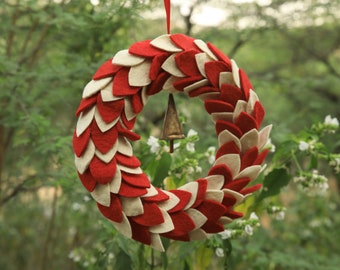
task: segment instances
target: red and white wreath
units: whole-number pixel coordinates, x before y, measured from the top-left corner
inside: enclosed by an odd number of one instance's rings
[[[259,130],[265,112],[244,71],[212,44],[181,34],[167,34],[156,38],[135,43],[127,50],[119,51],[116,55],[101,66],[84,89],[81,102],[76,113],[78,120],[73,139],[76,166],[81,182],[96,201],[100,211],[123,235],[153,247],[158,250],[163,250],[161,236],[175,240],[188,241],[207,238],[209,234],[224,231],[224,225],[243,215],[232,208],[248,195],[259,189],[261,185],[248,186],[259,174],[268,151],[264,147],[268,139],[271,125]],[[165,190],[155,187],[140,167],[141,163],[134,153],[130,142],[139,140],[140,136],[133,131],[137,115],[141,112],[148,99],[161,91],[167,91],[171,93],[184,92],[191,98],[200,98],[204,103],[204,107],[215,124],[219,147],[216,153],[216,160],[206,175],[175,190]]]

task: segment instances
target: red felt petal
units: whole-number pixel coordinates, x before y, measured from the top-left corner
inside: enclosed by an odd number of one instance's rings
[[[190,192],[182,190],[171,190],[168,192],[170,192],[176,195],[180,200],[176,206],[167,212],[172,213],[182,210],[186,205],[187,205],[190,200],[192,195]]]
[[[121,113],[124,108],[124,101],[123,99],[109,102],[103,102],[101,95],[98,95],[97,104],[97,106],[99,113],[104,121],[108,124],[115,120],[116,118],[120,116]]]
[[[131,168],[136,168],[140,166],[141,164],[141,163],[138,158],[137,158],[134,156],[127,156],[120,153],[116,153],[115,157],[117,161],[118,164]]]
[[[88,127],[78,138],[75,131],[73,135],[73,148],[75,153],[77,157],[79,157],[83,154],[87,147],[89,141],[90,135],[90,130]]]
[[[162,236],[172,239],[176,240],[189,241],[190,239],[188,235],[189,232],[195,229],[195,224],[188,214],[182,211],[170,215],[174,226],[174,230],[167,233],[162,234]]]
[[[234,106],[235,106],[238,100],[244,99],[244,96],[241,90],[237,87],[233,85],[227,84],[222,84],[221,88],[221,92],[220,96],[221,100],[223,100],[229,103]]]
[[[235,124],[241,129],[244,134],[252,129],[256,129],[257,128],[257,124],[255,118],[245,112],[241,112],[237,119],[236,118]]]
[[[102,132],[95,121],[93,121],[91,127],[91,138],[94,143],[96,147],[101,153],[106,154],[113,146],[116,142],[118,137],[118,132],[116,126],[112,127],[112,128],[105,132]]]
[[[199,49],[194,43],[194,41],[195,39],[182,34],[174,34],[170,36],[170,38],[176,45],[184,50],[199,50]]]
[[[93,80],[97,80],[108,77],[113,76],[121,69],[121,66],[118,66],[114,64],[112,64],[112,59],[109,59],[101,65],[94,75],[93,78]]]
[[[228,167],[226,165],[222,164],[219,164],[214,166],[209,170],[208,175],[223,175],[224,177],[224,184],[226,184],[232,181],[232,173]]]
[[[196,198],[195,202],[192,206],[192,208],[196,208],[197,207],[204,201],[206,193],[207,188],[207,184],[208,184],[207,180],[203,179],[200,179],[196,181],[199,184]]]
[[[132,231],[132,239],[134,239],[135,240],[150,246],[151,242],[151,238],[150,233],[148,229],[148,227],[142,226],[138,224],[136,224],[130,217],[129,219]]]
[[[207,220],[213,221],[217,221],[226,211],[226,207],[220,203],[212,200],[204,200],[197,208],[198,212],[199,211],[209,219]]]
[[[132,174],[124,172],[120,172],[122,173],[122,179],[127,183],[132,186],[135,186],[139,188],[149,188],[150,186],[150,182],[146,174],[145,173],[139,174]]]
[[[254,146],[243,154],[241,158],[241,171],[247,167],[252,166],[255,161],[258,155],[258,148],[255,146]]]
[[[90,192],[92,192],[94,190],[97,183],[97,182],[93,177],[90,172],[88,168],[84,173],[85,174],[81,174],[78,172],[79,179],[80,179],[84,187]]]
[[[262,163],[265,159],[268,153],[269,153],[269,149],[266,149],[262,151],[257,157],[253,164],[255,165],[259,165],[262,164]]]
[[[208,113],[210,114],[220,112],[233,112],[235,107],[230,104],[220,100],[205,100],[204,103],[205,108]]]
[[[232,219],[235,219],[243,217],[243,214],[239,212],[233,211],[232,209],[228,209],[226,213],[223,215],[226,216]]]
[[[223,120],[217,120],[216,123],[216,133],[218,134],[224,130],[227,130],[237,137],[240,138],[242,136],[242,132],[238,127],[238,126],[233,123]]]
[[[150,44],[151,40],[145,40],[143,41],[137,42],[130,46],[129,51],[129,53],[137,56],[144,57],[148,57],[150,58],[163,53],[163,51],[155,47],[154,47]]]
[[[240,192],[241,194],[246,195],[254,192],[261,188],[263,186],[260,184],[256,184],[256,185],[243,189]]]
[[[97,100],[97,95],[90,96],[92,97],[82,99],[78,108],[76,112],[76,116],[79,116],[82,111],[85,111],[93,107],[95,104]]]
[[[183,78],[185,79],[180,79],[173,84],[173,85],[177,90],[182,91],[183,91],[184,88],[192,84],[197,82],[198,81],[203,79],[204,78],[200,75],[196,76],[190,77]]]
[[[151,66],[149,72],[149,77],[152,81],[156,80],[156,79],[162,70],[162,68],[161,67],[164,62],[169,56],[169,54],[168,53],[164,53],[159,55],[158,55],[153,58],[151,64]]]
[[[141,138],[140,135],[137,134],[129,130],[122,127],[120,123],[118,123],[117,126],[118,131],[120,136],[123,136],[127,138],[132,141],[136,141],[140,139]]]
[[[229,58],[225,55],[217,48],[212,44],[208,42],[207,45],[208,47],[218,59],[224,62],[229,68],[228,72],[232,70],[231,66],[231,62]]]
[[[217,159],[222,156],[228,154],[238,154],[240,153],[240,149],[238,147],[235,143],[236,142],[231,141],[222,145],[218,150],[216,154],[216,159]]]
[[[242,178],[235,180],[232,181],[227,184],[222,188],[224,188],[236,191],[238,192],[243,188],[250,182],[250,178],[245,177],[247,178]]]
[[[158,194],[150,197],[145,197],[144,196],[143,201],[152,202],[157,202],[157,203],[165,201],[169,199],[169,196],[160,189],[156,187],[155,187],[158,192]]]
[[[201,228],[203,230],[208,233],[217,233],[223,231],[224,231],[224,227],[221,223],[215,222],[208,220],[207,221]]]
[[[152,95],[156,94],[162,90],[163,86],[166,81],[170,76],[167,72],[161,72],[158,77],[149,85],[146,91],[147,95]]]
[[[121,114],[121,119],[120,119],[122,123],[126,129],[131,130],[132,130],[136,121],[136,118],[132,118],[131,120],[127,120],[125,113]]]
[[[146,194],[147,192],[146,188],[141,188],[127,184],[125,181],[122,181],[119,191],[119,195],[126,197],[132,198],[139,197]]]
[[[235,197],[229,194],[224,194],[224,197],[222,203],[224,206],[229,207],[233,206],[237,201]]]
[[[144,106],[141,95],[141,92],[140,92],[132,96],[131,97],[131,102],[133,110],[134,113],[137,114],[141,112]]]
[[[164,222],[164,218],[162,213],[157,205],[158,204],[146,202],[143,204],[144,210],[143,214],[133,217],[131,217],[131,220],[143,226],[155,226],[160,224]]]
[[[194,51],[190,50],[192,51],[185,51],[180,53],[175,56],[175,61],[177,65],[177,66],[185,75],[190,76],[195,76],[200,75],[200,72],[197,66],[195,56],[198,52],[199,51]]]
[[[219,87],[219,75],[222,71],[223,72],[229,71],[229,68],[226,63],[225,63],[221,61],[212,61],[210,62],[206,62],[204,66],[206,75],[208,79],[214,87]]]
[[[122,207],[119,197],[112,193],[110,193],[110,205],[109,207],[101,205],[102,204],[97,203],[97,206],[101,213],[107,218],[115,222],[121,223],[123,217],[122,212]]]
[[[189,92],[189,96],[191,97],[195,97],[200,95],[203,94],[214,92],[219,92],[219,89],[215,87],[208,86],[204,86],[193,90]]]
[[[249,99],[249,95],[250,89],[254,89],[247,76],[243,70],[241,69],[239,69],[239,73],[241,88],[245,96],[246,100],[248,100]]]
[[[104,185],[110,182],[113,178],[116,172],[116,161],[114,157],[109,163],[106,163],[101,160],[95,156],[94,156],[89,166],[89,167],[91,174],[99,183]]]
[[[113,80],[113,84],[112,89],[114,97],[115,96],[127,96],[136,94],[141,88],[142,87],[138,87],[130,86],[128,80],[128,75],[130,68],[121,68],[115,76]]]
[[[263,106],[262,105],[259,101],[258,101],[257,100],[254,106],[254,117],[256,120],[258,128],[261,124],[265,115],[265,111]]]

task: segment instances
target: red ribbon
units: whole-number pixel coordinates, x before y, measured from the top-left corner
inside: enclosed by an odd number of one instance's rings
[[[167,33],[170,34],[170,12],[171,8],[170,1],[172,0],[164,0],[164,5],[166,13],[166,19],[167,29]]]

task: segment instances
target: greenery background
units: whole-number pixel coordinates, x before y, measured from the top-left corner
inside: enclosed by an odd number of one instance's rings
[[[155,37],[166,32],[164,17],[159,18],[156,11],[162,8],[162,1],[102,1],[96,6],[85,0],[5,0],[0,3],[0,193],[0,269],[224,269],[225,259],[216,256],[210,242],[172,244],[165,254],[160,254],[119,235],[99,213],[94,203],[78,180],[74,167],[71,140],[76,119],[74,113],[80,100],[82,90],[100,64],[134,42]],[[278,146],[314,123],[322,121],[327,114],[340,119],[339,101],[340,97],[340,38],[339,1],[326,0],[322,1],[310,0],[290,1],[272,0],[263,5],[252,2],[236,3],[232,1],[197,1],[189,1],[189,13],[181,15],[179,4],[173,5],[172,32],[180,32],[211,42],[232,58],[246,71],[267,111],[265,124],[273,123],[272,142]],[[309,197],[298,191],[292,183],[262,203],[256,210],[260,213],[261,226],[252,237],[242,237],[231,240],[233,250],[228,258],[229,269],[337,269],[340,264],[340,235],[338,231],[340,220],[339,176],[334,174],[323,162],[318,165],[329,177],[331,190],[325,198]],[[205,125],[209,118],[202,112],[202,105],[194,102],[184,107],[185,99],[178,97],[178,109],[186,118],[184,126],[186,131],[191,127],[198,131],[201,139],[197,150],[202,150],[216,143],[211,135],[212,125]],[[233,14],[217,27],[202,27],[193,23],[192,16],[207,4],[215,5]],[[139,120],[143,139],[157,132],[163,116],[163,106],[154,106],[152,97]],[[287,210],[285,221],[277,221],[261,210],[273,203],[285,206]],[[339,133],[325,137],[325,143],[334,153],[340,153]],[[250,27],[241,27],[239,23],[245,17],[252,22]],[[291,12],[281,13],[292,6]],[[284,165],[291,166],[287,160]]]

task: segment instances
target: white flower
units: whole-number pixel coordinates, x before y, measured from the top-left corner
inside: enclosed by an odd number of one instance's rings
[[[299,142],[299,146],[298,146],[300,151],[305,151],[309,149],[310,147],[310,146],[307,142],[303,141],[301,141]]]
[[[285,212],[284,211],[280,211],[276,213],[275,214],[275,219],[278,220],[284,220],[285,216]]]
[[[216,248],[215,252],[218,257],[224,257],[224,250],[221,248]]]
[[[333,118],[329,115],[327,115],[324,120],[324,124],[327,126],[331,126],[336,128],[339,127],[339,122],[337,118],[335,117]]]
[[[265,148],[271,149],[270,150],[270,152],[275,152],[276,150],[276,146],[271,142],[271,138],[268,138],[267,142],[265,146]]]
[[[249,219],[252,220],[259,220],[259,219],[255,212],[252,212],[250,215]]]
[[[215,157],[216,147],[212,146],[211,146],[207,149],[207,153],[206,151],[205,156],[209,157],[208,158],[208,162],[211,164],[213,164],[215,161]]]
[[[151,154],[152,153],[157,153],[159,151],[160,147],[159,141],[158,138],[154,137],[155,136],[150,136],[148,139],[147,143],[150,147]]]
[[[197,135],[198,134],[195,130],[191,129],[190,129],[187,134],[187,137],[191,137]]]
[[[228,239],[232,237],[233,231],[229,229],[225,229],[224,231],[219,233],[220,236],[221,234],[221,237],[223,240]]]
[[[198,166],[197,165],[195,169],[197,173],[201,173],[202,171],[202,167]]]
[[[253,235],[253,227],[251,225],[247,224],[244,229],[246,234],[251,235]]]
[[[335,172],[338,173],[340,172],[340,158],[335,158],[333,159],[329,162],[329,163],[330,166],[334,167]]]
[[[186,145],[186,147],[187,151],[191,152],[195,152],[195,144],[192,142],[188,142]]]

